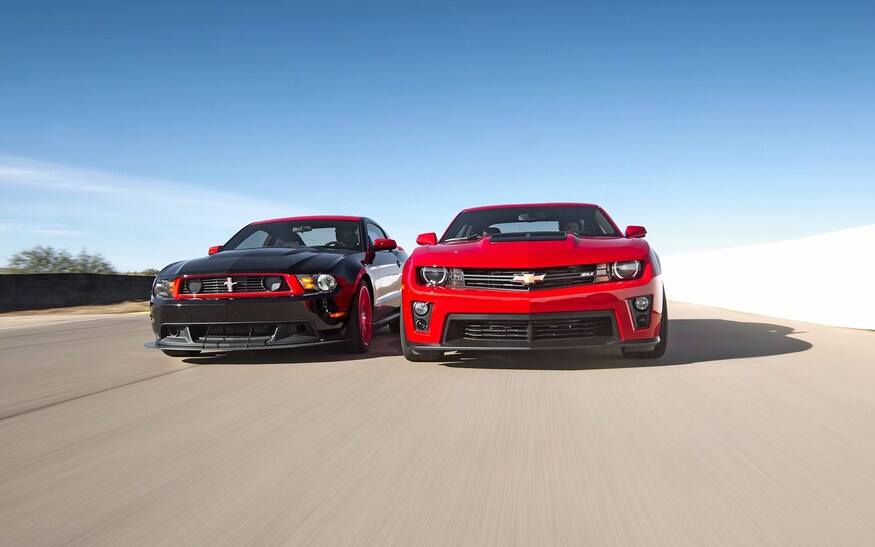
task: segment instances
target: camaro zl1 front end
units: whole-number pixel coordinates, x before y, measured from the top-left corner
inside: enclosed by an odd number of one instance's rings
[[[667,310],[658,258],[640,237],[644,230],[633,226],[622,236],[604,212],[595,206],[579,204],[549,204],[483,208],[463,211],[438,244],[433,233],[420,236],[421,246],[412,254],[403,271],[403,321],[402,344],[406,358],[413,360],[432,360],[449,351],[554,349],[595,346],[617,346],[628,356],[657,357],[664,353],[667,334]],[[562,230],[563,220],[577,229]]]

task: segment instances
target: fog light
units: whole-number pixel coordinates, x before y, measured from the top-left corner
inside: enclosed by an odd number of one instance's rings
[[[428,314],[430,306],[429,303],[425,302],[417,301],[412,302],[412,308],[415,314],[419,316],[424,316]]]
[[[262,281],[263,288],[268,291],[277,291],[281,288],[282,284],[282,278],[278,276],[269,276],[263,278]]]
[[[647,315],[640,315],[636,317],[636,323],[640,326],[645,326],[649,323],[649,319]]]
[[[190,293],[197,294],[202,290],[203,285],[201,279],[189,279],[187,282],[187,287]]]
[[[646,311],[650,306],[650,298],[646,296],[642,296],[634,299],[633,304],[635,308],[640,311]]]
[[[427,330],[427,322],[423,319],[416,319],[415,324],[415,329],[419,331],[423,331]]]

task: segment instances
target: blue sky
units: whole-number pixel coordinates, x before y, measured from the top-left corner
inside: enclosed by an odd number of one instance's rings
[[[143,269],[206,253],[251,220],[306,213],[361,214],[374,218],[405,247],[412,248],[417,233],[443,230],[461,208],[507,202],[576,201],[601,203],[620,225],[644,224],[650,241],[664,255],[788,239],[875,223],[875,2],[647,2],[187,2],[0,1],[0,266],[15,252],[38,244],[101,253],[121,270]]]

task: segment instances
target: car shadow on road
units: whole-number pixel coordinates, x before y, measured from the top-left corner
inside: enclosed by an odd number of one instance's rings
[[[744,358],[765,357],[805,351],[812,347],[811,343],[792,337],[801,333],[789,327],[775,324],[739,322],[717,319],[672,319],[670,323],[670,339],[667,354],[660,359],[632,359],[623,357],[618,348],[599,347],[576,350],[451,353],[437,363],[452,368],[559,370],[581,370],[683,365]],[[401,355],[399,337],[384,328],[374,333],[370,350],[363,354],[346,354],[340,344],[297,348],[219,353],[206,353],[200,356],[185,358],[184,363],[205,365],[286,364],[330,363],[367,360]]]
[[[196,357],[183,358],[183,362],[188,364],[207,365],[237,365],[322,363],[365,360],[380,357],[400,355],[400,343],[396,334],[391,334],[386,328],[374,333],[369,351],[362,354],[353,354],[345,353],[342,343],[286,349],[268,349],[260,350],[204,353]]]
[[[697,364],[724,360],[773,356],[805,351],[813,347],[811,343],[792,337],[801,333],[787,326],[765,323],[740,322],[717,319],[682,319],[669,321],[670,338],[667,353],[660,359],[632,359],[623,357],[618,348],[599,348],[534,352],[521,352],[450,354],[440,363],[447,367],[462,368],[573,370],[625,368]]]

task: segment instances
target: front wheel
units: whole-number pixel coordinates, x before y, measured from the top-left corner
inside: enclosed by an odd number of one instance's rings
[[[352,301],[349,312],[349,320],[348,324],[349,338],[346,344],[346,351],[349,353],[364,353],[368,351],[372,334],[372,326],[373,312],[370,293],[365,283],[361,283],[358,287]]]

